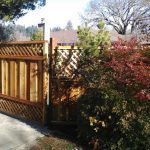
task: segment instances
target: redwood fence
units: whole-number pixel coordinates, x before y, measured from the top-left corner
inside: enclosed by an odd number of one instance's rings
[[[80,49],[76,46],[57,46],[57,44],[55,41],[55,39],[51,39],[50,49],[49,53],[50,59],[50,88],[49,94],[50,92],[51,108],[51,123],[54,124],[76,124],[77,118],[77,101],[79,97],[81,94],[81,87],[79,82],[74,80],[75,75],[76,77],[76,72],[78,64],[80,57]]]
[[[51,119],[51,123],[58,124],[62,124],[71,123],[75,124],[77,120],[77,102],[80,96],[84,93],[84,89],[82,89],[82,85],[78,81],[74,80],[74,78],[77,74],[78,64],[80,57],[81,53],[81,49],[80,49],[76,46],[61,46],[57,45],[57,39],[51,39],[49,55],[50,57],[50,89],[49,93],[50,93],[51,106],[52,112],[51,110],[52,115]],[[148,49],[150,48],[150,44],[143,44],[143,49]]]
[[[0,43],[0,111],[19,117],[25,118],[25,119],[37,121],[44,124],[45,122],[45,118],[46,96],[44,93],[44,84],[46,81],[46,76],[43,67],[46,60],[45,50],[47,43],[46,41],[36,41],[32,42],[16,42],[4,43]]]
[[[48,93],[49,104],[50,102],[49,108],[51,113],[51,117],[49,122],[54,123],[71,123],[75,124],[77,120],[77,103],[78,99],[83,92],[84,91],[81,87],[80,83],[74,79],[78,67],[78,63],[80,58],[81,51],[78,47],[74,46],[58,46],[54,39],[50,39],[50,48],[48,50],[48,42],[46,41],[15,42],[5,43],[0,43],[0,111],[6,113],[27,119],[32,120],[39,122],[43,124],[46,122],[46,110],[47,106],[46,102]],[[49,84],[48,83],[48,75],[46,70],[47,66],[46,65],[49,61]],[[145,44],[143,48],[150,48],[149,44]],[[49,58],[47,61],[47,54],[49,54]],[[49,92],[47,88],[48,84],[49,86]]]

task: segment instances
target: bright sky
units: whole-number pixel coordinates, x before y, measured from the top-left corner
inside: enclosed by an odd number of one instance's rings
[[[56,27],[57,26],[61,26],[59,27],[64,28],[70,19],[75,29],[78,25],[81,25],[81,22],[80,15],[85,9],[89,1],[90,0],[47,0],[47,3],[45,7],[31,11],[23,17],[19,19],[16,23],[17,24],[26,25],[24,26],[36,25],[41,22],[41,18],[45,18],[46,22],[49,24],[50,28]]]

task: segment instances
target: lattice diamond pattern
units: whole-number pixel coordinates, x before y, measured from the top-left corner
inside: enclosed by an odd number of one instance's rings
[[[13,56],[42,56],[43,54],[44,43],[37,43],[35,44],[1,44],[0,47],[0,55],[4,55],[8,56],[6,55]]]
[[[13,101],[2,98],[0,98],[0,111],[13,115],[15,115],[19,117],[24,118],[28,120],[32,120],[40,122],[42,122],[42,105],[39,107],[31,105],[29,105]]]
[[[61,50],[63,49],[57,49],[57,56],[55,64],[56,70],[54,71],[58,74],[55,75],[58,77],[62,77],[73,78],[75,74],[74,73],[75,70],[77,69],[78,63],[80,56],[80,51],[77,49],[72,49],[74,50],[69,49],[69,50],[67,49],[63,50],[65,49]]]

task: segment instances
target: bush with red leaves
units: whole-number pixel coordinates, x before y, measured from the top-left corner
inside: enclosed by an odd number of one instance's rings
[[[117,84],[121,86],[129,92],[127,93],[131,95],[129,96],[133,96],[138,99],[143,100],[150,100],[150,64],[143,62],[144,58],[145,58],[143,55],[143,51],[145,51],[145,49],[142,49],[140,45],[139,46],[137,42],[134,38],[129,41],[131,42],[126,42],[122,40],[121,39],[113,45],[113,50],[111,50],[110,55],[112,59],[108,62],[106,63],[109,68],[111,69],[111,73],[109,75],[115,80]]]

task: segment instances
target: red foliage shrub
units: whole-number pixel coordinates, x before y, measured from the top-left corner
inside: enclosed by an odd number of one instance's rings
[[[128,89],[129,94],[130,94],[136,98],[140,99],[141,100],[150,100],[150,65],[144,62],[143,61],[144,56],[142,55],[143,51],[143,50],[141,47],[134,38],[129,41],[131,42],[126,42],[122,40],[121,39],[113,45],[113,49],[110,53],[111,59],[111,61],[107,62],[107,67],[111,68],[111,72],[112,71],[110,74],[117,83],[120,84]]]

